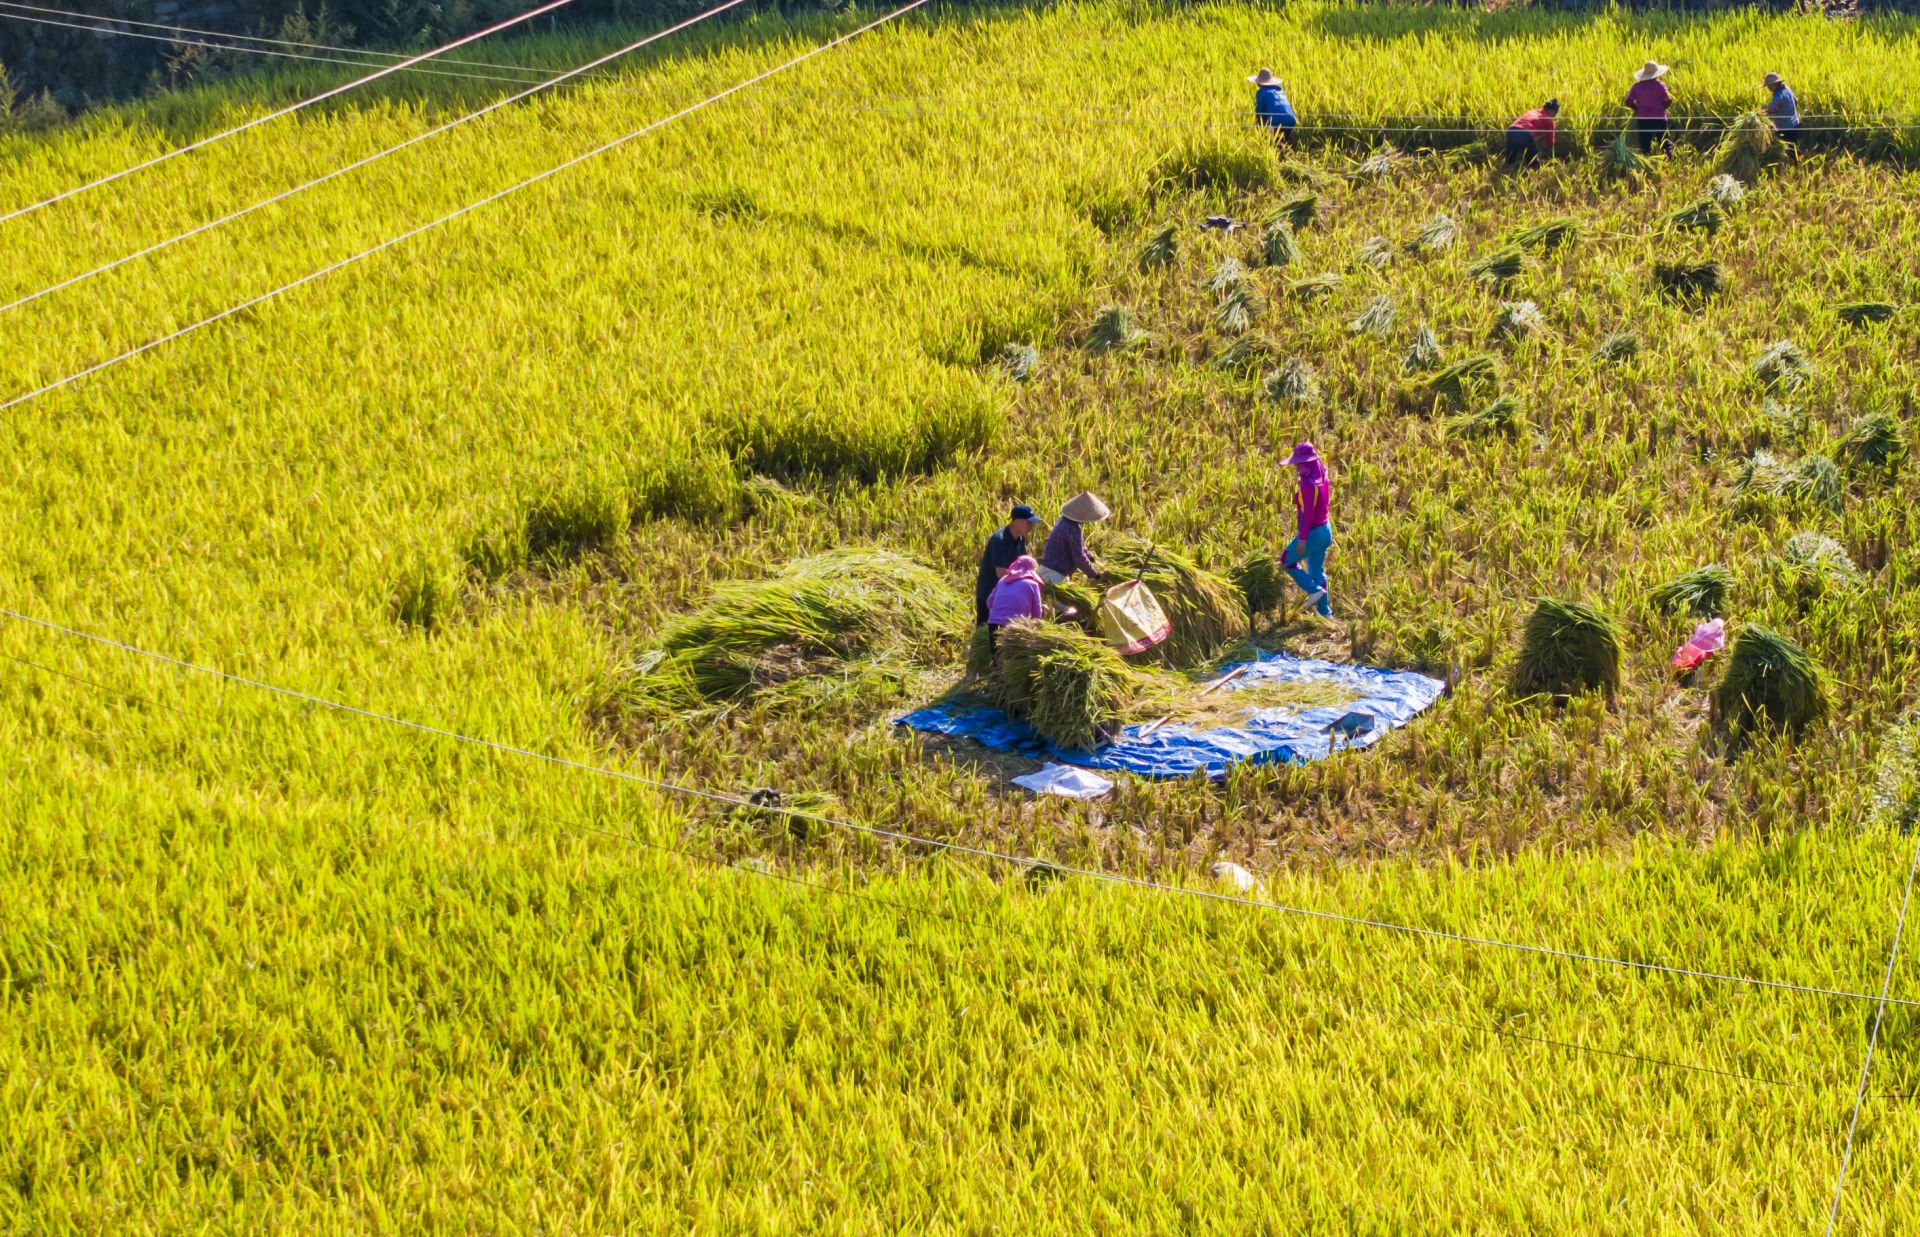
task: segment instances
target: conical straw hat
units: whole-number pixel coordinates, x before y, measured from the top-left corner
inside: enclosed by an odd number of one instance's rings
[[[1070,499],[1063,505],[1061,512],[1064,517],[1079,523],[1099,522],[1109,517],[1110,511],[1106,504],[1088,490],[1079,494]]]

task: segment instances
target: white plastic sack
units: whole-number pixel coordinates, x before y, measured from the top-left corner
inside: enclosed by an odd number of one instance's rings
[[[1037,793],[1058,795],[1078,799],[1097,798],[1111,790],[1113,782],[1087,770],[1072,766],[1049,763],[1039,771],[1013,778],[1013,783]]]

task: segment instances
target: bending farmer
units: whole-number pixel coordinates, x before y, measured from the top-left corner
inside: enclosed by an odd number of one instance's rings
[[[1532,167],[1544,157],[1553,157],[1556,132],[1556,119],[1561,108],[1558,99],[1549,99],[1540,107],[1527,111],[1511,123],[1506,132],[1505,159],[1510,166]]]
[[[1291,139],[1292,132],[1297,123],[1297,118],[1285,93],[1283,84],[1269,69],[1263,68],[1245,80],[1256,86],[1254,109],[1257,124],[1271,131],[1276,140],[1284,144]]]
[[[980,558],[975,588],[976,626],[988,624],[990,595],[998,582],[1006,576],[1013,563],[1027,554],[1026,539],[1035,521],[1035,512],[1031,506],[1021,503],[1014,506],[1008,523],[990,536]]]
[[[1042,593],[1037,564],[1031,556],[1023,555],[1015,559],[990,594],[986,622],[991,640],[997,641],[998,631],[1016,619],[1038,619],[1042,617]]]
[[[1285,463],[1296,468],[1299,484],[1296,500],[1297,514],[1297,538],[1283,550],[1281,565],[1303,591],[1322,617],[1332,618],[1325,564],[1332,537],[1330,522],[1330,480],[1325,465],[1311,442],[1300,442]]]
[[[1086,548],[1082,525],[1105,520],[1110,514],[1108,507],[1091,492],[1082,492],[1063,505],[1060,518],[1050,530],[1039,561],[1039,577],[1050,586],[1062,584],[1077,571],[1096,581],[1104,579],[1104,573],[1091,557]]]

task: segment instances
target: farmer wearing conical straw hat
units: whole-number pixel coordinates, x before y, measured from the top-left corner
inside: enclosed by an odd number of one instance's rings
[[[1262,68],[1246,78],[1247,82],[1256,86],[1254,109],[1257,124],[1270,130],[1277,141],[1284,143],[1289,140],[1297,120],[1281,81],[1268,68]]]
[[[1049,586],[1062,584],[1077,571],[1094,580],[1101,580],[1106,577],[1086,548],[1082,525],[1105,520],[1111,514],[1108,506],[1090,491],[1075,495],[1063,505],[1060,518],[1049,532],[1040,558],[1039,575]]]
[[[1307,595],[1307,599],[1322,617],[1332,618],[1325,563],[1332,540],[1330,520],[1330,479],[1324,462],[1311,442],[1299,442],[1284,463],[1296,469],[1299,486],[1296,497],[1297,537],[1282,551],[1281,566]]]
[[[1670,152],[1671,144],[1669,139],[1671,92],[1663,80],[1670,67],[1649,59],[1634,75],[1634,81],[1624,101],[1633,114],[1633,129],[1642,153],[1650,153],[1656,141]]]
[[[1777,72],[1767,72],[1763,79],[1763,88],[1769,92],[1769,100],[1764,111],[1774,126],[1777,136],[1789,149],[1797,152],[1798,146],[1800,119],[1796,95]]]

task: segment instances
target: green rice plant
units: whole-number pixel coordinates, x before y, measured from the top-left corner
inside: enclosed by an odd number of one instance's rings
[[[1683,261],[1657,261],[1653,268],[1654,282],[1662,293],[1673,299],[1685,301],[1699,301],[1720,294],[1725,288],[1724,270],[1717,261],[1708,260],[1699,262]]]
[[[1436,213],[1421,226],[1410,245],[1412,249],[1427,255],[1439,254],[1451,248],[1457,236],[1457,225],[1451,217],[1444,213]]]
[[[1626,131],[1622,130],[1602,149],[1600,161],[1601,175],[1604,180],[1639,182],[1647,176],[1651,167],[1650,161],[1633,147]]]
[[[1508,247],[1494,252],[1468,266],[1468,274],[1478,282],[1489,287],[1502,287],[1515,279],[1526,269],[1527,261],[1524,251],[1514,247]]]
[[[1402,402],[1422,411],[1438,408],[1457,413],[1463,411],[1481,399],[1497,393],[1500,372],[1494,358],[1485,354],[1476,354],[1447,364],[1421,377],[1403,392]]]
[[[1151,339],[1150,334],[1133,326],[1131,310],[1127,306],[1110,304],[1101,307],[1097,312],[1089,332],[1087,347],[1090,353],[1096,355],[1137,350]]]
[[[1318,275],[1295,280],[1288,285],[1291,295],[1298,299],[1309,302],[1321,300],[1329,296],[1340,288],[1343,282],[1342,276],[1335,272],[1325,272]]]
[[[1291,582],[1274,555],[1256,552],[1243,559],[1229,574],[1229,581],[1240,593],[1244,600],[1251,624],[1252,617],[1269,612],[1277,608],[1285,598]]]
[[[1837,444],[1837,453],[1850,469],[1879,473],[1891,473],[1906,459],[1907,449],[1903,426],[1899,418],[1882,408],[1859,417]]]
[[[1105,642],[1070,625],[1020,619],[1001,629],[988,683],[991,699],[1010,716],[1024,720],[1043,736],[1063,748],[1086,751],[1099,746],[1111,730],[1119,728],[1151,682]]]
[[[1636,332],[1625,331],[1608,334],[1593,351],[1590,358],[1596,362],[1613,363],[1633,359],[1640,354],[1643,344],[1640,336]]]
[[[1395,247],[1391,241],[1381,236],[1372,236],[1363,241],[1356,253],[1353,265],[1354,269],[1380,271],[1391,265],[1395,255]]]
[[[1722,564],[1712,563],[1690,569],[1652,589],[1648,595],[1650,602],[1661,614],[1682,615],[1698,618],[1710,618],[1723,614],[1727,596],[1737,581],[1734,573]]]
[[[1373,297],[1356,317],[1348,325],[1349,332],[1356,334],[1367,334],[1384,339],[1390,335],[1397,313],[1392,297],[1383,293]]]
[[[1038,365],[1040,352],[1033,345],[1020,342],[1010,342],[1001,349],[995,360],[996,366],[1013,381],[1024,383],[1030,379]]]
[[[1282,222],[1295,234],[1311,226],[1318,216],[1319,204],[1319,194],[1310,192],[1298,195],[1280,204],[1271,214],[1269,222]]]
[[[1259,252],[1265,266],[1278,269],[1297,264],[1303,257],[1291,227],[1283,219],[1274,221],[1264,227]]]
[[[461,560],[488,580],[499,580],[525,568],[529,560],[526,523],[524,517],[478,528],[471,532],[461,548]]]
[[[1667,225],[1673,229],[1701,231],[1710,234],[1716,233],[1726,223],[1726,212],[1719,202],[1711,197],[1704,197],[1692,203],[1669,212],[1666,218]]]
[[[1843,324],[1855,327],[1888,322],[1898,312],[1899,306],[1896,302],[1878,301],[1853,301],[1836,304],[1835,313],[1838,320]]]
[[[1165,225],[1151,236],[1139,252],[1136,266],[1144,273],[1167,268],[1173,264],[1178,255],[1177,226],[1172,223]]]
[[[1271,146],[1249,134],[1245,139],[1225,141],[1196,141],[1164,155],[1152,168],[1149,179],[1157,192],[1180,191],[1223,191],[1237,193],[1257,192],[1271,187],[1275,177],[1275,159]]]
[[[1263,388],[1270,399],[1277,403],[1288,405],[1299,405],[1313,402],[1318,398],[1320,389],[1317,375],[1314,369],[1303,360],[1295,358],[1287,361],[1263,380]]]
[[[524,541],[528,558],[538,561],[559,562],[610,549],[629,527],[632,513],[626,493],[614,484],[590,480],[566,482],[546,492],[532,502],[526,511]]]
[[[1231,256],[1224,256],[1205,283],[1206,290],[1213,293],[1217,296],[1230,291],[1246,282],[1247,274],[1245,267],[1239,260]]]
[[[1756,623],[1743,626],[1732,640],[1723,677],[1712,693],[1717,725],[1738,744],[1767,731],[1796,735],[1825,714],[1828,706],[1826,678],[1816,663],[1792,640]]]
[[[438,630],[446,623],[458,606],[460,583],[459,574],[450,565],[435,557],[420,554],[412,559],[402,571],[391,592],[390,610],[395,622],[426,632]]]
[[[1518,697],[1546,696],[1562,699],[1599,689],[1611,700],[1621,684],[1621,633],[1615,621],[1586,604],[1550,597],[1541,597],[1525,626],[1512,682],[1512,691]]]
[[[1401,369],[1405,375],[1415,375],[1429,372],[1440,367],[1444,362],[1444,352],[1436,336],[1429,326],[1423,323],[1417,327],[1407,349],[1402,358]]]
[[[1480,409],[1455,415],[1446,419],[1443,426],[1449,438],[1473,438],[1499,434],[1512,436],[1525,426],[1524,411],[1518,399],[1511,395],[1500,395]]]
[[[1503,302],[1490,332],[1490,340],[1495,343],[1518,343],[1548,333],[1548,323],[1534,301],[1524,300],[1516,302]]]
[[[1178,668],[1191,668],[1207,663],[1244,630],[1244,598],[1227,579],[1206,569],[1184,553],[1135,538],[1118,538],[1107,552],[1113,575],[1141,578],[1158,599],[1171,625],[1171,635],[1155,652],[1165,664]]]
[[[1243,334],[1234,339],[1210,360],[1210,367],[1218,371],[1245,374],[1252,374],[1280,362],[1280,355],[1271,340],[1252,334]]]
[[[1715,161],[1718,172],[1745,183],[1753,183],[1776,143],[1776,127],[1766,115],[1755,112],[1747,112],[1737,117],[1728,127],[1715,155]]]
[[[1508,245],[1525,252],[1549,252],[1557,249],[1577,238],[1580,228],[1579,219],[1569,216],[1561,216],[1517,231],[1508,237]]]
[[[1790,392],[1801,390],[1813,376],[1814,366],[1799,347],[1790,340],[1779,340],[1765,348],[1752,364],[1750,372],[1767,392]]]
[[[778,695],[792,683],[854,659],[888,658],[926,663],[933,661],[964,623],[958,592],[937,572],[904,556],[867,548],[845,548],[792,563],[770,578],[720,583],[697,612],[669,622],[659,633],[658,648],[665,655],[635,686],[638,693],[685,706],[758,694]]]
[[[1707,197],[1719,204],[1722,208],[1729,211],[1744,204],[1747,190],[1740,180],[1726,173],[1716,174],[1709,182],[1706,191]]]

